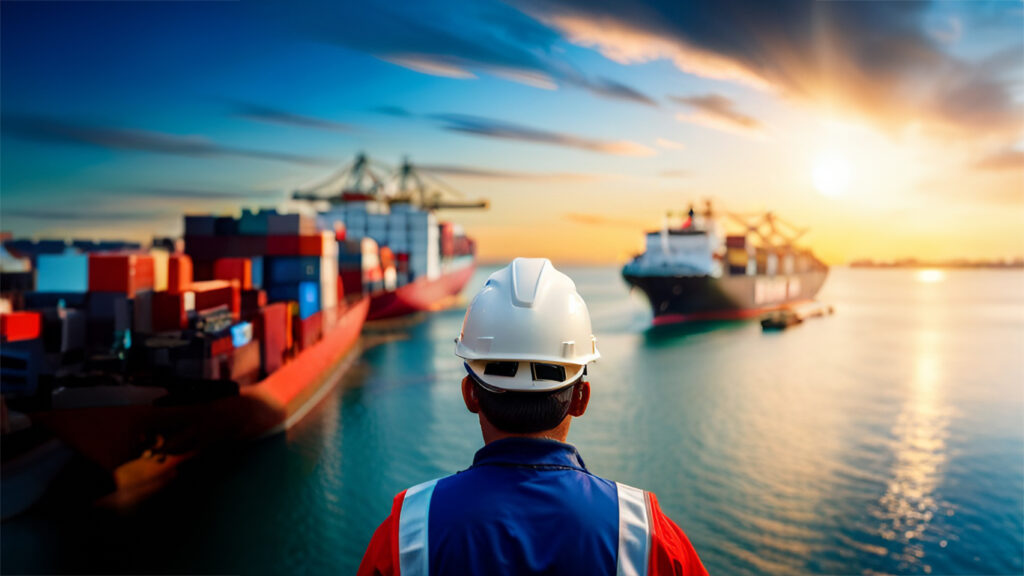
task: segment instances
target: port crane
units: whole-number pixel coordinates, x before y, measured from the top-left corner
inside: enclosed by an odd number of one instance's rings
[[[490,206],[488,200],[464,200],[462,194],[425,170],[419,170],[406,157],[398,168],[389,167],[360,153],[356,158],[322,181],[304,189],[293,191],[292,199],[315,202],[324,201],[335,204],[373,200],[394,204],[399,203],[412,203],[428,210],[451,209],[486,209]]]

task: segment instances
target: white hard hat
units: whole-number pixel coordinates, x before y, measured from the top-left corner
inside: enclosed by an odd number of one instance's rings
[[[492,274],[481,291],[476,295],[467,310],[460,335],[456,340],[455,354],[464,359],[468,370],[483,384],[500,390],[521,391],[546,391],[560,388],[574,381],[582,375],[586,365],[600,357],[592,330],[587,306],[569,277],[555,269],[548,259],[515,258],[511,264]]]

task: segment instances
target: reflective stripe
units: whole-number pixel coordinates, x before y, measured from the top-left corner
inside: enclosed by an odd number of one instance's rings
[[[415,486],[407,490],[400,511],[398,540],[400,576],[429,576],[429,544],[428,540],[429,510],[430,502],[433,490],[438,480],[436,479]]]
[[[616,482],[618,495],[619,527],[617,572],[618,576],[646,576],[648,569],[650,542],[650,525],[645,491]]]

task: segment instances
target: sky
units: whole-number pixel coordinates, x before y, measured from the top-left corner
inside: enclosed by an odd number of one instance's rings
[[[243,205],[309,209],[288,200],[291,192],[318,182],[361,152],[392,167],[405,157],[466,198],[489,198],[489,211],[441,213],[475,236],[483,260],[544,255],[558,262],[619,263],[642,248],[643,231],[658,228],[666,216],[710,199],[718,212],[749,213],[770,210],[810,231],[800,241],[832,264],[859,258],[1010,258],[1024,255],[1024,4],[1020,1],[629,1],[394,2],[203,0],[187,2],[0,2],[0,228],[17,236],[138,239],[182,233],[182,213],[238,213]]]

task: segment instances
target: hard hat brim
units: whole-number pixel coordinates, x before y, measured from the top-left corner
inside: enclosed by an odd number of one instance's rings
[[[586,368],[586,364],[570,364],[563,362],[554,362],[537,359],[524,360],[516,359],[482,359],[478,360],[467,360],[464,365],[472,377],[487,387],[502,391],[531,392],[547,392],[563,388],[575,382],[581,378]],[[532,361],[558,364],[565,367],[565,379],[561,381],[543,380],[534,380],[529,366],[523,367],[521,364],[528,364]],[[520,367],[512,377],[485,374],[487,364],[496,361],[517,361],[521,363]]]

